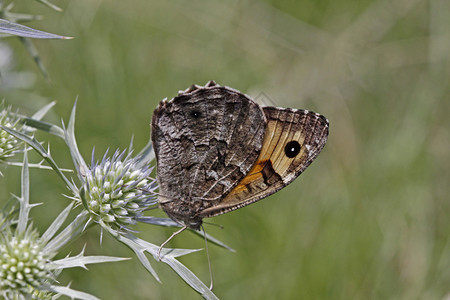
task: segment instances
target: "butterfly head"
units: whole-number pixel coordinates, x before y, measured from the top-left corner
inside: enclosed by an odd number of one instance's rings
[[[159,202],[161,207],[171,219],[182,225],[192,229],[199,230],[202,224],[202,217],[199,217],[196,213],[196,211],[193,205],[180,205],[173,201],[167,202]]]

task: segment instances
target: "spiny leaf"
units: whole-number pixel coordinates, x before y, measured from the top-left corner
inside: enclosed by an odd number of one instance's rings
[[[41,287],[42,290],[44,290],[57,293],[68,296],[72,299],[95,300],[100,300],[100,299],[94,296],[87,293],[71,289],[71,288],[63,286],[49,285],[48,285],[46,286]]]
[[[38,30],[20,24],[14,23],[0,18],[0,32],[22,37],[42,39],[72,39],[72,37],[63,36],[50,33]]]

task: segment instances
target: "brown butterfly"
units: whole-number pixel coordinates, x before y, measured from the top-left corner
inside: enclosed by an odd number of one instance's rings
[[[199,229],[203,218],[216,216],[248,205],[276,192],[290,183],[305,170],[318,155],[326,143],[328,134],[328,121],[324,116],[305,110],[271,107],[262,107],[250,98],[236,90],[218,85],[211,80],[204,87],[195,85],[184,91],[170,101],[163,100],[154,112],[152,120],[152,139],[157,161],[157,177],[159,184],[159,204],[169,217],[186,228]]]

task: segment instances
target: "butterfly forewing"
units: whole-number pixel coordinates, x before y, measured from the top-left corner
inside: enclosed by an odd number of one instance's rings
[[[265,116],[261,107],[241,93],[228,88],[217,86],[195,90],[190,93],[183,93],[171,100],[161,102],[153,115],[152,124],[152,138],[157,160],[157,174],[160,187],[160,204],[168,203],[163,208],[172,218],[178,218],[191,217],[200,210],[211,205],[228,193],[242,180],[257,160],[263,143],[265,128]]]
[[[263,109],[267,120],[266,131],[260,155],[252,168],[233,190],[216,205],[205,209],[198,214],[202,217],[210,217],[230,211],[255,202],[276,192],[291,182],[305,170],[317,156],[325,145],[328,134],[328,121],[322,116],[313,112],[303,110],[287,109],[272,107],[264,107]]]

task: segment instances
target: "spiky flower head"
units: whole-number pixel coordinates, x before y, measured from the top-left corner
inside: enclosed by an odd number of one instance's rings
[[[48,267],[47,261],[51,258],[43,250],[43,245],[39,244],[38,233],[30,227],[22,233],[15,235],[9,226],[2,230],[0,237],[0,289],[5,297],[12,299],[20,299],[20,295],[30,295],[41,286],[46,283],[54,281],[54,275]]]
[[[93,158],[90,168],[83,177],[84,184],[80,190],[80,196],[84,206],[89,212],[93,220],[114,229],[128,229],[128,226],[135,224],[142,215],[144,211],[156,204],[156,195],[154,191],[157,187],[155,180],[149,177],[153,169],[147,165],[140,168],[138,157],[132,158],[130,153],[125,157],[125,152],[120,153],[117,150],[112,157],[107,157],[107,152],[100,163],[95,163]]]
[[[0,162],[3,161],[12,156],[16,153],[22,151],[24,143],[0,128]],[[6,107],[3,101],[0,104],[0,126],[2,126],[20,131],[24,127],[19,124],[19,119],[16,115],[11,112],[11,106]]]

